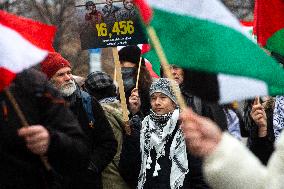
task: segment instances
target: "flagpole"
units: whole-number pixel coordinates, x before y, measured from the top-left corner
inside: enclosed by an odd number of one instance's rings
[[[139,65],[138,70],[136,82],[136,89],[138,89],[138,85],[140,76],[141,65],[142,61],[142,57],[140,57]]]
[[[115,66],[116,74],[116,83],[117,81],[119,88],[118,86],[120,97],[121,105],[122,109],[122,113],[123,117],[122,117],[125,124],[125,130],[126,134],[130,135],[131,133],[130,127],[128,122],[129,122],[128,112],[126,100],[124,88],[121,71],[121,68],[119,60],[117,47],[113,47],[112,49]]]
[[[147,26],[147,32],[149,36],[160,61],[164,72],[167,78],[174,80],[172,73],[171,73],[169,64],[166,56],[164,52],[159,39],[156,33],[156,32],[152,26]],[[182,96],[180,91],[177,86],[173,85],[172,84],[172,88],[174,93],[176,97],[181,110],[185,109],[187,106]]]
[[[29,127],[29,125],[21,109],[20,108],[20,107],[15,98],[7,87],[6,89],[5,87],[4,91],[7,97],[11,103],[15,111],[18,116],[23,127]],[[40,156],[40,158],[46,169],[47,170],[51,170],[51,166],[48,161],[47,156]]]
[[[117,73],[116,67],[115,66],[114,71],[113,78],[115,79],[113,79],[115,83],[117,79],[116,80],[117,76],[116,77]]]
[[[9,89],[5,88],[4,91],[10,102],[11,102],[14,109],[19,118],[21,123],[23,127],[28,127],[29,125],[24,115],[19,106],[19,105],[14,97],[11,93]]]

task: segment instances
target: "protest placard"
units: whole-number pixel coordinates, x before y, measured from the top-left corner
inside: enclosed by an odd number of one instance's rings
[[[83,1],[78,0],[76,4],[79,20],[82,26],[80,34],[81,44],[81,49],[102,48],[121,46],[132,45],[147,43],[147,39],[144,31],[142,26],[140,22],[138,13],[134,5],[133,0],[125,0],[119,1],[107,0],[103,0]]]

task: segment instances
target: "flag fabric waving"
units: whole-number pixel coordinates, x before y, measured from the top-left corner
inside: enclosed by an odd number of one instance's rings
[[[152,64],[149,62],[150,61],[145,58],[145,65],[150,74],[151,77],[154,78],[159,78],[159,77],[154,71],[152,67]]]
[[[254,33],[257,37],[257,40],[260,45],[266,48],[270,51],[272,51],[284,56],[284,1],[282,0],[270,0],[269,2],[264,0],[256,0],[255,2],[254,19]]]
[[[14,15],[0,10],[0,91],[1,91],[10,84],[15,77],[17,73],[18,73],[42,61],[47,55],[49,51],[54,51],[52,46],[53,38],[54,37],[56,28],[53,26],[49,26],[45,24],[25,18]]]
[[[169,0],[165,1],[155,0],[147,0],[153,11],[153,16],[150,20],[146,15],[150,15],[149,7],[146,8],[144,0],[136,0],[136,5],[139,11],[149,12],[141,18],[147,18],[145,25],[151,25],[156,31],[170,64],[174,64],[183,68],[198,72],[200,76],[207,76],[202,79],[202,77],[195,84],[203,86],[207,94],[202,97],[207,100],[210,95],[214,96],[214,99],[208,99],[222,103],[226,103],[235,100],[240,100],[257,96],[283,94],[284,90],[284,71],[278,64],[253,42],[241,26],[239,22],[225,6],[220,1],[214,0]],[[160,62],[157,58],[156,54],[153,50],[147,53],[147,57],[152,63],[155,70],[155,62]],[[214,77],[215,90],[208,90],[213,87],[207,79],[211,79]],[[196,94],[196,90],[191,92]],[[217,94],[212,95],[212,91]]]
[[[248,21],[244,21],[242,20],[240,21],[241,25],[246,32],[250,35],[252,40],[255,41],[256,41],[256,38],[254,34],[253,33],[253,27],[254,23],[251,21],[252,22]]]

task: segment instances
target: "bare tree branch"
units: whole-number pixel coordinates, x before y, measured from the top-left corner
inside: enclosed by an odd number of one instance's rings
[[[29,1],[33,4],[32,5],[35,9],[41,18],[41,20],[48,24],[51,24],[50,19],[46,14],[46,13],[41,5],[39,3],[38,4],[36,0],[31,0]]]

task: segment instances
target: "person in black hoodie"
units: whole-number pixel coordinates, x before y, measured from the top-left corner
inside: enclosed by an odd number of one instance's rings
[[[69,183],[68,188],[82,188],[86,189],[91,188],[102,188],[101,173],[104,169],[111,161],[116,153],[117,145],[113,132],[101,106],[97,100],[84,91],[82,91],[74,81],[72,77],[70,63],[58,53],[50,53],[46,59],[41,65],[42,71],[47,75],[51,82],[62,94],[67,102],[70,103],[70,107],[72,111],[76,116],[83,130],[88,137],[89,148],[91,151],[89,167],[85,171],[74,174],[73,177],[67,178],[66,183]]]
[[[29,189],[50,188],[61,183],[55,183],[54,180],[50,180],[52,175],[51,170],[47,170],[39,156],[45,156],[53,170],[63,176],[68,176],[73,172],[79,172],[87,167],[88,163],[88,150],[85,136],[73,114],[65,105],[65,101],[59,94],[50,84],[44,74],[33,69],[29,69],[17,75],[16,78],[10,86],[9,90],[15,98],[28,123],[30,126],[24,128],[9,99],[6,93],[0,92],[0,186],[1,189]]]
[[[122,48],[118,52],[121,65],[121,69],[123,81],[124,85],[128,108],[131,114],[130,119],[133,115],[137,115],[143,119],[147,115],[149,114],[150,106],[149,88],[152,82],[152,79],[145,65],[144,59],[142,57],[141,64],[141,68],[139,78],[138,87],[138,91],[136,88],[135,90],[139,64],[141,53],[140,48],[134,45],[130,45]],[[128,102],[131,95],[133,95],[134,91],[139,94],[135,95],[138,96],[140,100],[140,105],[136,105]]]

